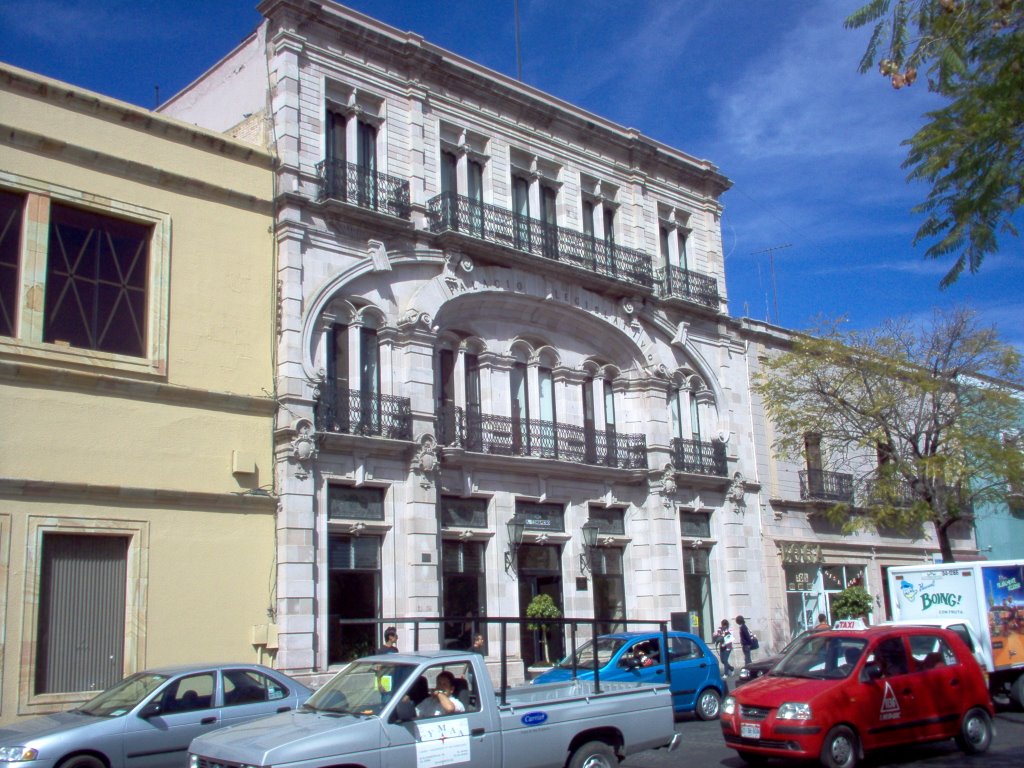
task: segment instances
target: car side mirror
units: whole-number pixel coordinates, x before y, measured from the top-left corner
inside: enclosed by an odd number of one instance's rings
[[[393,720],[396,722],[406,722],[415,720],[417,715],[415,705],[409,700],[403,699],[396,704]]]
[[[880,665],[876,663],[871,663],[865,665],[862,671],[861,678],[863,682],[876,681],[882,677],[882,671]]]
[[[139,713],[139,718],[146,719],[162,714],[163,708],[160,700],[156,699],[145,705]]]

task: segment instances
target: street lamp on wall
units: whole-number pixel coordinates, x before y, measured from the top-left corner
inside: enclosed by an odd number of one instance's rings
[[[601,524],[593,520],[589,520],[582,527],[581,531],[583,540],[583,552],[580,556],[580,572],[585,574],[592,571],[592,559],[593,551],[597,544],[599,533],[601,529]]]
[[[516,513],[506,524],[508,539],[508,549],[505,553],[504,562],[506,572],[515,575],[517,568],[517,551],[522,542],[526,524],[525,518]]]

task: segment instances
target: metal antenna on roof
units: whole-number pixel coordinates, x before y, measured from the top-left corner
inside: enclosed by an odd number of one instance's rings
[[[515,43],[515,50],[517,73],[517,79],[522,83],[521,43],[520,39],[519,0],[514,0]]]
[[[792,244],[783,244],[777,246],[769,247],[757,252],[753,252],[752,255],[757,255],[765,253],[769,253],[769,261],[770,275],[774,307],[774,320],[775,324],[780,324],[779,316],[778,297],[776,281],[776,276],[774,264],[774,252],[780,250],[792,247]]]
[[[155,100],[154,109],[158,108],[160,104],[159,84],[154,86],[155,96]]]

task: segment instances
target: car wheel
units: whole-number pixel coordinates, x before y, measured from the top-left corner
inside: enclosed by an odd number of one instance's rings
[[[856,734],[848,727],[840,725],[831,729],[824,740],[820,755],[820,763],[827,768],[852,768],[856,765],[858,754],[858,746]]]
[[[721,698],[718,692],[713,689],[705,689],[698,697],[695,708],[696,716],[701,720],[707,721],[715,719],[720,715],[721,702]]]
[[[968,754],[979,754],[985,752],[990,746],[993,735],[993,725],[987,712],[980,708],[973,708],[966,713],[961,723],[960,732],[956,738],[958,745],[962,751]]]
[[[619,761],[614,751],[607,743],[600,741],[591,741],[585,743],[576,750],[568,764],[568,768],[618,768]]]
[[[99,758],[92,755],[75,755],[65,760],[58,764],[58,768],[107,768],[106,764]]]
[[[1024,671],[1013,683],[1010,690],[1010,697],[1019,709],[1024,709]]]

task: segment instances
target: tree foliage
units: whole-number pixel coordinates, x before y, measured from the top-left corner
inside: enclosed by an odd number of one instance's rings
[[[834,619],[848,619],[865,618],[871,613],[873,605],[872,597],[863,586],[851,586],[835,594],[830,601],[830,606]]]
[[[931,242],[925,254],[931,258],[956,257],[940,285],[947,287],[957,280],[966,267],[972,273],[979,269],[985,256],[998,250],[998,233],[1018,235],[1013,220],[1024,196],[1024,0],[872,0],[845,19],[848,29],[873,24],[873,31],[859,68],[865,73],[878,62],[879,71],[898,89],[914,84],[920,71],[925,71],[929,88],[947,99],[946,107],[927,113],[928,121],[914,136],[903,143],[910,148],[903,168],[909,168],[909,179],[928,181],[932,186],[927,198],[914,211],[926,215],[914,240]]]
[[[972,312],[960,309],[935,313],[928,324],[916,327],[908,320],[894,320],[867,332],[846,331],[838,322],[825,323],[812,334],[796,338],[792,347],[767,360],[754,385],[777,432],[774,447],[781,455],[795,459],[803,456],[807,434],[818,435],[824,452],[823,468],[853,474],[854,502],[831,505],[828,515],[843,522],[847,532],[869,524],[911,532],[927,521],[934,524],[943,558],[948,562],[954,559],[948,533],[958,521],[973,522],[973,509],[984,503],[1006,503],[1010,488],[1020,488],[1024,473],[1021,451],[1015,439],[1021,425],[1021,359],[1014,348],[1000,341],[994,328],[980,326]]]

